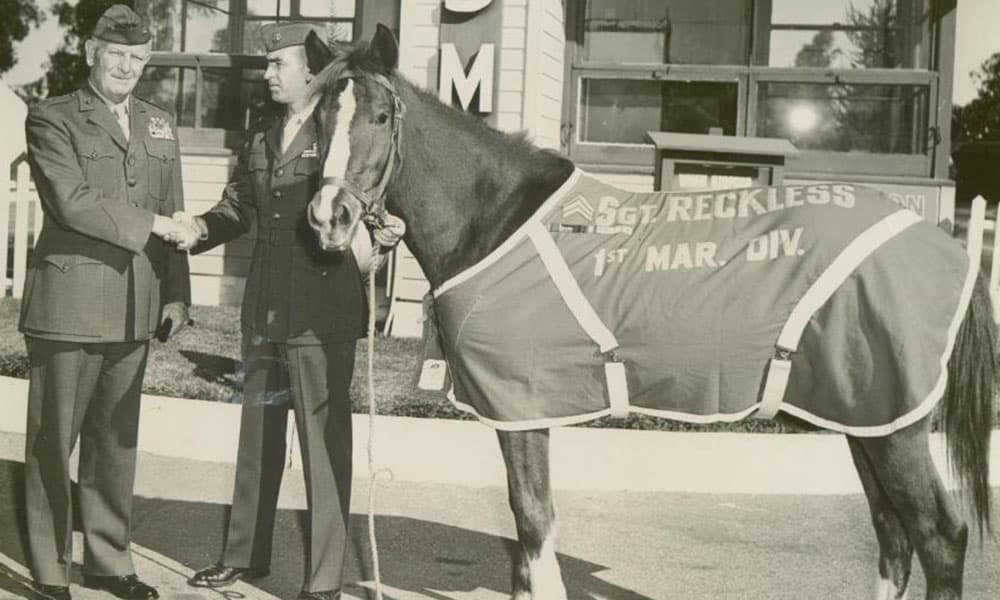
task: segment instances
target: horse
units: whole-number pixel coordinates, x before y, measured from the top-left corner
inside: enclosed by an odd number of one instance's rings
[[[550,196],[575,175],[575,163],[557,153],[534,146],[523,136],[496,131],[474,117],[448,106],[404,78],[397,70],[398,46],[392,32],[380,25],[371,40],[334,47],[334,58],[316,77],[323,185],[306,211],[321,247],[330,251],[345,251],[364,223],[376,226],[384,210],[402,219],[407,227],[404,238],[434,290],[482,261],[511,238]],[[961,502],[944,487],[927,444],[935,415],[929,414],[881,435],[846,435],[850,453],[866,495],[879,548],[877,598],[884,600],[903,598],[908,590],[914,551],[925,573],[928,599],[960,598],[970,527]],[[948,384],[935,417],[947,438],[950,457],[969,512],[981,536],[990,533],[990,498],[988,461],[996,372],[993,323],[989,298],[980,278],[969,291],[971,299],[955,318],[957,333],[947,366]],[[566,594],[555,552],[556,519],[549,473],[549,427],[497,430],[519,545],[512,569],[512,600],[565,600]],[[312,37],[306,46],[307,52],[325,52]]]

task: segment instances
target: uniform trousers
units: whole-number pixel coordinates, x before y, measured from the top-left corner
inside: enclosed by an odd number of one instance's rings
[[[293,408],[301,451],[308,510],[308,522],[303,591],[339,590],[347,545],[352,473],[352,433],[349,389],[354,367],[355,341],[305,345],[274,343],[244,334],[244,391],[233,502],[221,564],[231,567],[261,569],[270,565],[274,522],[286,451],[287,409]]]
[[[141,388],[148,351],[148,342],[80,343],[48,340],[25,336],[31,366],[26,431],[25,484],[29,550],[34,578],[40,584],[68,586],[72,561],[73,510],[69,458],[76,441],[80,439],[78,476],[81,525],[84,538],[84,573],[91,576],[126,575],[135,573],[130,553],[131,517]]]

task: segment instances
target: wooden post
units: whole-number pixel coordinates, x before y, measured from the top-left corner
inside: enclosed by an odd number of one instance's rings
[[[29,204],[33,196],[29,188],[30,182],[30,169],[28,163],[24,162],[17,167],[17,183],[15,197],[14,262],[13,297],[22,298],[27,266],[27,249]]]
[[[0,181],[0,297],[6,297],[8,281],[7,274],[8,252],[10,237],[10,228],[11,190],[11,182],[5,174]]]

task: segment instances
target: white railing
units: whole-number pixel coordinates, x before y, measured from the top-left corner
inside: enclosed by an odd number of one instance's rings
[[[22,298],[28,261],[29,239],[32,245],[37,238],[43,221],[42,207],[30,175],[30,168],[23,154],[10,165],[10,170],[16,167],[15,176],[6,186],[0,185],[0,296],[6,296],[9,290],[14,298]],[[419,335],[420,301],[427,288],[418,265],[401,243],[402,252],[398,252],[391,266],[389,291],[393,299],[389,317],[385,326],[387,334],[392,330],[395,335]],[[995,211],[993,220],[986,216],[986,202],[980,195],[973,200],[965,244],[976,227],[993,233],[993,242],[988,262],[989,267],[989,289],[995,317],[1000,321],[1000,234],[1000,207]],[[13,250],[13,277],[9,279],[7,267]]]
[[[16,299],[22,297],[28,261],[29,240],[33,244],[41,227],[42,221],[42,210],[31,178],[29,166],[23,155],[10,164],[11,169],[16,166],[15,178],[5,186],[0,186],[0,268],[0,289],[6,296],[8,288]],[[10,261],[11,249],[13,253],[13,278],[8,278],[7,266]]]

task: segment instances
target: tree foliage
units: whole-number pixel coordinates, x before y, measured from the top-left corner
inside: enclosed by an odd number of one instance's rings
[[[978,70],[972,73],[973,78],[977,85],[978,96],[967,104],[953,107],[952,116],[952,147],[955,148],[963,143],[974,141],[1000,141],[1000,51],[983,62]]]
[[[41,23],[42,17],[32,0],[0,0],[0,73],[7,71],[15,65],[17,60],[16,52],[13,45],[26,37],[32,26]]]
[[[61,0],[53,6],[53,11],[62,26],[67,28],[62,46],[51,55],[49,68],[44,77],[44,81],[35,85],[34,95],[42,95],[45,91],[49,97],[71,92],[80,87],[87,78],[89,71],[85,58],[84,42],[93,30],[100,15],[113,4],[124,4],[134,8],[134,0],[79,0],[74,3],[65,0]]]

